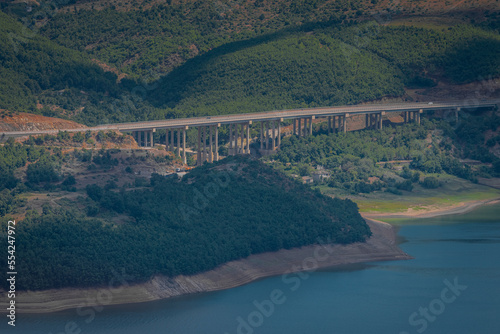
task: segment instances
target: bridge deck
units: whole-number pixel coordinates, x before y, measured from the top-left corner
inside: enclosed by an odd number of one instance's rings
[[[218,125],[238,123],[253,121],[262,121],[284,119],[293,119],[313,116],[318,117],[342,115],[368,114],[384,112],[397,112],[425,110],[442,110],[459,108],[468,109],[482,107],[494,107],[500,104],[500,100],[490,100],[488,101],[475,101],[474,105],[467,101],[449,102],[417,103],[378,104],[347,106],[284,110],[278,111],[213,116],[207,117],[199,117],[151,121],[107,124],[85,129],[68,129],[67,132],[79,132],[87,130],[95,131],[106,130],[131,131],[138,131],[156,129],[173,129],[185,127]],[[44,130],[40,131],[30,131],[2,132],[6,136],[21,136],[41,134],[57,133],[60,130]]]

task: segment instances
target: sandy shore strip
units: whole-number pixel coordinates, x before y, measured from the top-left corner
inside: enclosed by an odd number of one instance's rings
[[[254,255],[244,259],[229,262],[210,271],[190,276],[179,276],[172,278],[157,276],[145,283],[119,286],[119,281],[126,282],[126,275],[117,270],[117,278],[107,286],[99,288],[77,289],[71,288],[36,291],[18,292],[16,296],[16,310],[20,313],[46,313],[70,309],[77,309],[84,310],[91,306],[101,307],[107,305],[125,304],[145,302],[189,294],[227,289],[246,284],[261,278],[299,271],[304,271],[362,262],[412,259],[409,255],[403,252],[396,243],[396,229],[389,224],[367,219],[373,234],[365,243],[357,243],[346,245],[323,244]]]
[[[491,205],[500,202],[500,198],[495,198],[493,199],[481,200],[464,202],[456,203],[458,204],[442,207],[430,207],[425,209],[419,210],[414,210],[410,208],[406,211],[402,212],[388,213],[383,213],[361,212],[359,213],[366,219],[376,219],[384,217],[399,218],[429,218],[446,215],[461,214],[467,213],[475,209],[480,206],[487,205]]]

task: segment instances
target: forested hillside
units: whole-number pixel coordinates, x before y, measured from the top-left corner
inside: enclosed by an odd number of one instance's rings
[[[449,122],[436,118],[429,120],[424,118],[421,125],[407,124],[400,126],[386,126],[381,130],[366,130],[328,135],[325,124],[315,126],[318,135],[300,138],[293,136],[284,138],[279,151],[274,155],[265,158],[278,169],[290,175],[310,176],[320,171],[327,172],[329,177],[318,182],[351,194],[367,193],[382,190],[402,194],[399,190],[413,191],[413,184],[423,183],[425,175],[448,174],[477,183],[477,177],[500,177],[500,158],[489,149],[500,143],[500,137],[496,134],[500,124],[500,115],[496,112],[476,112],[466,115],[465,119],[456,127],[451,126]],[[472,167],[463,163],[460,159],[474,159],[483,163],[481,167]],[[396,171],[391,162],[403,162],[404,168]]]
[[[49,40],[32,32],[27,38],[26,27],[4,13],[0,11],[0,108],[7,109],[11,111],[21,111],[38,112],[37,103],[41,105],[42,112],[48,115],[52,113],[61,116],[69,116],[74,110],[86,105],[86,102],[95,103],[106,96],[117,97],[120,90],[116,84],[116,75],[110,72],[105,72],[90,60],[85,54],[60,46]],[[52,110],[50,106],[58,106]]]
[[[137,281],[144,281],[157,274],[169,275],[190,274],[211,269],[220,264],[253,254],[318,243],[321,239],[344,244],[363,240],[372,233],[357,211],[357,206],[349,200],[332,199],[288,178],[260,162],[237,156],[219,163],[198,168],[180,180],[155,176],[151,179],[151,186],[144,189],[131,191],[106,189],[93,185],[87,187],[88,200],[84,203],[91,207],[97,207],[98,218],[88,218],[76,209],[45,207],[42,214],[32,213],[16,226],[16,234],[23,236],[16,238],[16,256],[24,260],[18,262],[16,267],[21,273],[16,288],[32,290],[73,286],[89,286],[107,283],[113,274],[111,268],[122,268]],[[128,215],[131,220],[116,225],[103,218],[112,214]],[[2,221],[1,238],[6,243],[6,229]]]
[[[494,26],[497,10],[487,14],[487,21],[471,24],[455,19],[451,24],[415,26],[390,25],[392,16],[405,11],[401,4],[386,4],[364,1],[293,1],[284,4],[277,1],[233,2],[222,9],[208,1],[139,2],[115,7],[109,3],[80,2],[64,7],[67,2],[59,2],[59,10],[46,17],[37,15],[39,6],[33,5],[26,11],[26,5],[2,5],[3,10],[0,31],[1,54],[0,61],[0,108],[16,111],[29,111],[72,119],[88,125],[103,123],[229,113],[249,112],[300,107],[352,104],[388,97],[396,97],[411,100],[404,89],[415,88],[424,89],[441,83],[465,83],[500,76],[500,36]],[[385,9],[383,18],[367,14],[371,8]],[[414,6],[417,11],[428,2],[424,2]]]

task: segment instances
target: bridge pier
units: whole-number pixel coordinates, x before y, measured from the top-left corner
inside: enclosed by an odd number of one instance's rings
[[[265,121],[261,121],[261,131],[260,136],[261,140],[260,151],[259,149],[260,154],[265,155],[271,154],[275,152],[277,148],[279,148],[281,144],[281,123],[284,119],[282,118]],[[292,119],[293,122],[295,125],[298,119]],[[248,154],[250,152],[248,146]]]
[[[283,119],[279,119],[278,122],[278,145],[277,143],[278,148],[280,147],[281,143],[281,123]]]
[[[219,156],[218,135],[218,129],[220,126],[220,124],[217,124],[215,127],[215,160],[218,161],[219,161]]]
[[[179,158],[181,156],[180,149],[181,140],[180,135],[181,132],[180,129],[177,129],[177,145],[176,154]]]
[[[246,153],[249,154],[250,154],[250,126],[252,123],[252,121],[248,121],[246,127]]]
[[[229,123],[229,136],[228,155],[245,154],[250,154],[250,126],[252,123],[252,121],[248,121],[243,123]],[[215,129],[215,135],[218,139],[218,131],[217,127],[220,126],[220,122]],[[261,122],[261,147],[262,145],[262,129],[263,125]],[[218,143],[216,139],[215,143],[216,147],[216,151],[218,151]],[[215,153],[218,158],[218,152],[215,152]],[[240,128],[240,131],[237,129]]]
[[[264,133],[263,135],[264,129],[264,123],[262,120],[260,123],[260,150],[263,150],[263,143],[264,145],[263,141]],[[294,131],[295,129],[295,119],[294,121]]]
[[[213,163],[214,159],[213,144],[213,126],[210,126],[209,129],[209,154],[208,161],[209,163]]]
[[[202,143],[202,164],[207,161],[208,156],[207,147],[207,134],[208,130],[206,126],[203,126],[202,129],[202,138],[203,136]]]
[[[346,120],[348,116],[349,118],[349,114],[347,113],[346,113],[342,116],[342,120],[343,132],[346,133],[347,131],[347,122]]]
[[[174,129],[171,129],[170,134],[170,145],[169,150],[173,152],[175,147],[174,138]]]
[[[200,166],[201,164],[201,127],[198,127],[197,147],[197,165]]]
[[[228,155],[234,155],[233,142],[233,124],[230,123],[228,126],[229,138]]]
[[[271,138],[272,142],[271,147],[272,151],[275,151],[276,148],[275,143],[276,145],[275,141],[276,139],[275,126],[275,122],[277,122],[273,120],[272,123],[272,140]]]
[[[266,121],[265,128],[265,149],[268,150],[269,148],[269,121]]]
[[[183,138],[182,142],[183,146],[183,163],[186,164],[187,164],[186,151],[186,131],[188,128],[188,126],[186,126],[183,130]]]
[[[239,152],[240,154],[244,154],[245,152],[244,144],[244,140],[245,124],[243,123],[241,123],[240,140],[240,148]]]

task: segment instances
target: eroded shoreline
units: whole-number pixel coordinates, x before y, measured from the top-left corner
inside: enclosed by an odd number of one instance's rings
[[[408,210],[404,212],[386,213],[361,212],[361,215],[366,219],[391,218],[429,218],[447,215],[465,214],[481,206],[488,205],[492,205],[500,202],[500,198],[492,198],[494,199],[478,200],[474,201],[462,202],[449,206],[443,207],[427,210]]]
[[[18,313],[50,313],[70,309],[87,308],[93,306],[99,306],[138,303],[162,299],[189,294],[227,289],[246,284],[261,278],[300,271],[313,270],[347,264],[377,261],[411,259],[409,255],[403,252],[396,243],[396,229],[389,224],[369,219],[366,219],[374,235],[364,243],[357,243],[346,245],[335,245],[329,244],[315,245],[263,254],[252,255],[247,258],[229,262],[207,272],[189,276],[179,276],[172,278],[157,276],[145,283],[131,285],[127,285],[127,275],[118,271],[116,279],[107,286],[96,288],[79,289],[71,288],[36,291],[19,292],[16,297],[16,307]],[[120,287],[118,283],[126,283]]]
[[[426,218],[444,215],[467,213],[480,206],[498,203],[499,199],[486,200],[465,202],[458,205],[422,212],[380,213],[362,213],[374,235],[364,243],[356,243],[348,245],[315,245],[269,253],[252,255],[247,258],[229,262],[212,270],[192,276],[179,276],[172,278],[157,276],[145,283],[128,285],[126,273],[117,271],[117,277],[109,286],[81,289],[70,288],[39,291],[18,292],[16,297],[17,313],[48,313],[71,309],[98,307],[109,305],[131,304],[152,301],[190,294],[221,290],[240,286],[262,278],[300,271],[332,267],[342,265],[366,262],[411,259],[409,255],[403,252],[396,243],[397,227],[374,219],[385,217],[400,218]],[[118,283],[126,284],[118,287]]]

